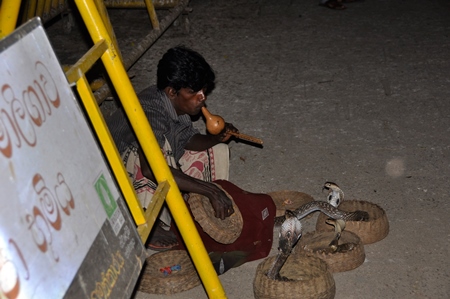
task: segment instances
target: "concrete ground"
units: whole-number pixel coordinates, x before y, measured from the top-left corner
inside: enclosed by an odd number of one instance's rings
[[[217,72],[217,87],[208,99],[209,110],[231,122],[244,133],[264,139],[264,148],[237,142],[231,142],[231,167],[230,180],[245,190],[264,193],[281,190],[295,190],[307,193],[319,200],[326,199],[320,189],[325,181],[334,181],[342,187],[348,199],[360,199],[378,204],[386,211],[390,224],[389,236],[379,242],[365,246],[366,258],[364,264],[354,270],[333,274],[336,284],[336,298],[450,298],[449,214],[450,113],[450,2],[442,0],[369,0],[350,3],[345,11],[336,11],[318,6],[318,1],[266,0],[191,0],[190,32],[186,35],[182,26],[172,26],[143,56],[129,72],[137,92],[155,82],[156,62],[168,48],[180,44],[191,47],[203,54]],[[123,51],[133,47],[133,39],[151,26],[144,10],[111,11],[111,19]],[[253,281],[259,260],[245,264],[219,277],[229,298],[253,298]],[[203,288],[199,286],[191,290],[169,296],[162,296],[136,292],[134,299],[161,298],[208,298]],[[316,216],[304,221],[305,231],[314,230]],[[54,41],[57,52],[62,56],[65,50],[58,50],[60,39]],[[271,255],[275,255],[276,240]]]

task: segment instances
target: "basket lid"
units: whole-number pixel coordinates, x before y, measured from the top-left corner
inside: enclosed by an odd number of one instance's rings
[[[288,280],[271,280],[266,274],[275,261],[276,256],[269,257],[262,261],[257,267],[253,285],[254,297],[258,299],[277,298],[302,299],[306,298],[310,299],[314,298],[331,299],[335,297],[336,288],[334,279],[332,274],[329,270],[326,262],[315,256],[307,254],[291,254],[283,266],[280,271],[280,276],[288,278]]]
[[[161,252],[154,254],[147,258],[140,280],[138,282],[138,289],[143,292],[153,294],[159,294],[168,295],[189,290],[201,284],[200,279],[190,258],[185,250],[170,250],[172,251]],[[177,269],[168,273],[160,270],[166,268],[171,268],[175,269]]]
[[[217,242],[224,244],[232,244],[240,235],[243,228],[243,219],[239,209],[230,195],[220,186],[215,184],[224,191],[226,195],[230,198],[233,204],[234,213],[223,220],[215,217],[213,208],[208,198],[202,195],[194,193],[190,193],[190,196],[188,200],[189,205],[194,218],[206,233]]]
[[[365,259],[365,253],[364,246],[360,238],[355,234],[349,231],[342,231],[337,245],[343,250],[333,250],[330,246],[331,241],[336,237],[336,232],[332,231],[327,231],[321,232],[313,231],[305,234],[300,240],[296,247],[296,254],[297,251],[310,253],[318,257],[327,262],[329,269],[332,273],[352,270],[363,264]]]
[[[283,190],[281,191],[276,191],[268,193],[269,196],[271,196],[277,208],[276,213],[276,217],[284,216],[286,210],[294,210],[299,207],[309,202],[314,201],[314,199],[312,196],[302,192],[294,191]]]
[[[346,221],[346,231],[351,231],[357,235],[365,245],[377,242],[385,238],[389,232],[389,222],[385,211],[379,206],[377,204],[361,200],[345,200],[339,205],[339,209],[346,212],[352,212],[358,210],[364,211],[368,213],[369,217],[368,221]],[[332,230],[332,227],[325,222],[328,217],[325,214],[321,213],[317,219],[316,228],[317,231],[323,231]]]

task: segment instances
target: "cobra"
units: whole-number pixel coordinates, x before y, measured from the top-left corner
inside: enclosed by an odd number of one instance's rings
[[[288,281],[288,278],[280,276],[279,273],[284,264],[291,253],[293,248],[301,237],[302,233],[302,227],[300,220],[311,213],[317,211],[321,211],[329,217],[335,219],[350,221],[367,221],[369,217],[368,213],[364,211],[344,212],[333,206],[330,203],[321,201],[313,201],[305,204],[293,211],[286,210],[284,216],[275,217],[275,224],[281,224],[279,236],[279,252],[272,266],[267,273],[268,278],[275,280]]]
[[[338,209],[327,202],[321,201],[311,201],[301,206],[293,211],[292,212],[299,221],[311,213],[316,211],[320,211],[325,214],[329,217],[333,219],[341,219],[347,221],[368,221],[369,215],[367,212],[358,210],[353,212],[346,212]],[[281,225],[286,219],[286,215],[282,216],[275,217],[275,225]]]

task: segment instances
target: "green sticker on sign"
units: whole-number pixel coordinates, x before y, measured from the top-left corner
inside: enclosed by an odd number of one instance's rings
[[[103,174],[100,176],[95,183],[95,188],[98,195],[103,205],[107,215],[110,220],[111,217],[114,213],[117,207],[117,204],[110,190],[106,180]]]

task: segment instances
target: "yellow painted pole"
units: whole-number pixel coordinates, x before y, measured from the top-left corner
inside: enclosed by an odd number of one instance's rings
[[[159,24],[159,20],[158,20],[152,0],[144,0],[146,5],[147,11],[149,15],[152,26],[154,30],[159,30],[160,28]]]
[[[158,186],[152,198],[151,203],[147,207],[145,214],[146,224],[138,226],[137,230],[140,237],[143,243],[145,243],[152,229],[154,224],[158,218],[159,214],[164,203],[168,192],[170,190],[170,186],[167,181],[158,182]]]
[[[45,0],[44,8],[42,16],[43,20],[47,20],[49,15],[50,15],[51,3],[52,5],[52,0]],[[44,0],[40,0],[42,1]]]
[[[45,2],[45,0],[37,0],[36,12],[35,12],[34,16],[38,16],[42,18],[44,10]]]
[[[119,49],[117,40],[110,21],[106,6],[105,5],[103,1],[104,0],[94,0],[95,5],[100,16],[111,40],[121,61],[123,61],[122,56]]]
[[[57,9],[59,4],[59,0],[52,0],[51,8],[52,10],[56,10]]]
[[[98,137],[104,149],[108,160],[116,176],[117,180],[134,220],[137,225],[145,225],[146,221],[143,210],[136,196],[135,190],[131,183],[118,151],[111,136],[95,98],[87,82],[85,74],[92,66],[103,54],[107,48],[105,41],[101,40],[94,45],[84,56],[65,73],[69,83],[77,83],[77,89]]]
[[[171,187],[168,192],[166,201],[182,235],[192,259],[206,290],[210,298],[226,298],[224,290],[214,269],[201,239],[198,233],[177,185],[165,160],[154,135],[143,111],[138,99],[112,41],[92,0],[75,0],[76,4],[92,38],[95,43],[104,38],[109,48],[102,57],[103,63],[108,73],[138,139],[144,153],[153,171],[158,182],[167,181]]]
[[[105,123],[88,82],[84,75],[81,82],[77,83],[77,89],[82,99],[91,120],[104,149],[111,167],[116,175],[116,177],[131,213],[137,225],[142,225],[146,223],[144,212],[138,200],[133,186],[130,181],[119,154]]]
[[[23,22],[24,22],[34,17],[37,7],[38,3],[36,2],[39,0],[26,0],[27,4],[27,7],[26,14],[23,15]]]
[[[0,2],[1,6],[0,7],[0,39],[8,35],[13,32],[16,27],[21,1],[19,0],[4,0]]]

